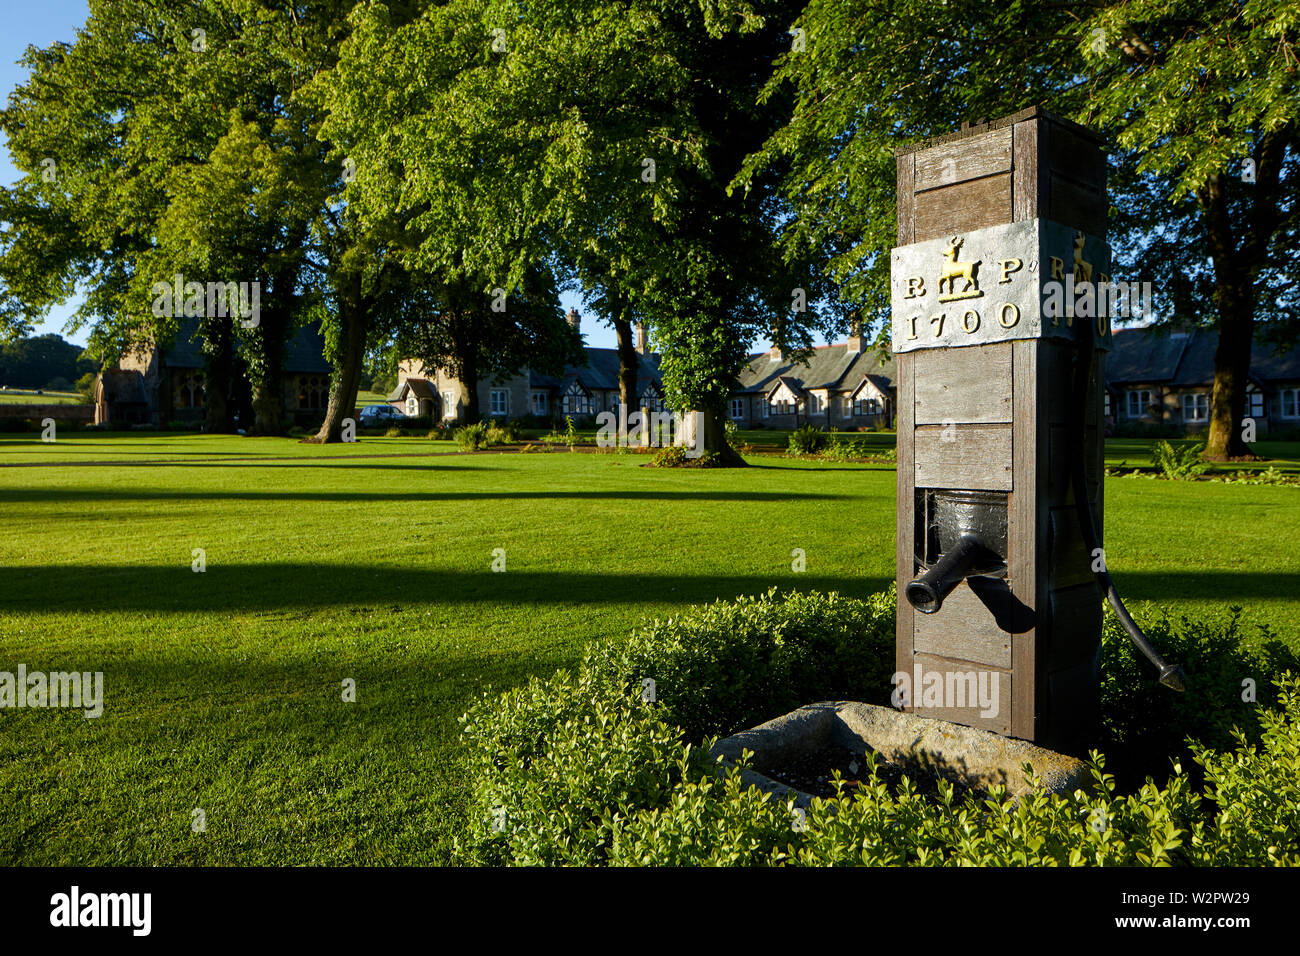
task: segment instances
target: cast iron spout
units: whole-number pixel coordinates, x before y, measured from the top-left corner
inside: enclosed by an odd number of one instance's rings
[[[968,533],[961,535],[955,547],[945,552],[925,574],[908,584],[904,592],[908,600],[919,612],[932,615],[940,609],[945,598],[967,575],[986,550],[976,535]]]

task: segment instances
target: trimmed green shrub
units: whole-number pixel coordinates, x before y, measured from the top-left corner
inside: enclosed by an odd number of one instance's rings
[[[894,594],[886,591],[864,602],[829,594],[768,595],[694,608],[677,618],[653,622],[624,643],[589,647],[578,669],[495,696],[486,694],[461,718],[469,745],[472,790],[469,827],[457,847],[463,861],[483,864],[610,865],[1232,865],[1300,864],[1300,680],[1288,675],[1270,691],[1272,669],[1296,657],[1269,638],[1243,648],[1237,612],[1224,621],[1158,620],[1147,627],[1153,639],[1189,672],[1189,694],[1176,696],[1144,674],[1116,623],[1109,620],[1103,640],[1105,729],[1112,747],[1169,768],[1168,780],[1123,788],[1094,752],[1092,785],[1067,795],[1030,794],[1015,804],[1000,787],[956,799],[951,786],[940,782],[938,798],[921,796],[907,781],[894,793],[872,771],[854,793],[814,802],[797,824],[792,808],[742,785],[735,770],[724,775],[706,754],[714,739],[812,701],[847,697],[885,703],[892,660]],[[1184,733],[1237,746],[1190,745],[1196,775],[1183,771]],[[1240,702],[1241,668],[1257,674],[1260,703]],[[1222,695],[1233,688],[1238,706]]]
[[[1108,610],[1103,628],[1101,701],[1103,720],[1101,749],[1109,755],[1113,769],[1122,781],[1131,785],[1149,775],[1161,779],[1168,771],[1171,756],[1189,763],[1192,752],[1184,742],[1188,736],[1217,751],[1234,743],[1234,728],[1239,728],[1252,743],[1260,740],[1262,711],[1275,701],[1270,677],[1288,670],[1300,670],[1300,657],[1262,624],[1254,636],[1246,634],[1240,620],[1242,608],[1234,605],[1224,616],[1204,618],[1149,616],[1140,621],[1144,631],[1166,659],[1181,664],[1187,676],[1187,691],[1179,694],[1155,682],[1153,667],[1138,655],[1117,619]]]
[[[457,847],[468,861],[489,865],[595,865],[605,863],[618,814],[664,804],[687,774],[707,776],[706,754],[683,746],[681,731],[665,721],[637,690],[624,692],[585,665],[575,674],[563,670],[547,681],[532,679],[527,685],[495,698],[486,697],[462,718],[463,729],[473,743],[470,768],[473,781],[469,830]]]
[[[849,699],[888,704],[894,661],[895,604],[892,589],[862,601],[832,593],[792,593],[781,596],[774,587],[765,594],[696,607],[681,616],[651,622],[624,642],[599,645],[590,650],[586,661],[620,686],[640,689],[644,680],[654,680],[656,698],[664,718],[683,728],[690,739],[697,742],[711,735],[726,736],[816,700]]]

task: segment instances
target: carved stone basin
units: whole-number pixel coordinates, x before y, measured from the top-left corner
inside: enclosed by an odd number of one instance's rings
[[[797,761],[802,756],[833,745],[861,752],[873,749],[884,761],[902,765],[905,771],[926,771],[980,790],[1000,784],[1016,798],[1030,792],[1022,767],[1030,764],[1048,793],[1070,793],[1091,778],[1084,762],[1037,746],[1028,742],[945,721],[860,702],[829,701],[811,704],[718,742],[711,752],[727,766],[736,765],[745,749],[754,752],[750,768],[742,772],[742,780],[782,801],[793,798],[798,806],[807,807],[813,796],[764,775]]]

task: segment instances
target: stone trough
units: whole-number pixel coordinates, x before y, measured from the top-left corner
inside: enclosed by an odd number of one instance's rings
[[[711,753],[729,767],[738,763],[744,750],[754,753],[749,769],[742,771],[742,780],[782,801],[793,798],[797,806],[805,808],[814,797],[763,774],[789,764],[795,758],[833,744],[853,750],[875,750],[881,759],[908,767],[927,768],[979,790],[1000,784],[1016,799],[1030,791],[1022,767],[1030,763],[1047,793],[1070,793],[1090,778],[1085,763],[1024,741],[945,721],[860,702],[829,701],[811,704],[718,742]]]

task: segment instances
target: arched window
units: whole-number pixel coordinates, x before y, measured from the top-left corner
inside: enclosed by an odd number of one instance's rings
[[[204,376],[201,371],[191,371],[177,378],[174,396],[174,404],[176,408],[200,408],[204,406],[205,399]]]
[[[298,408],[309,410],[324,409],[328,406],[329,388],[329,378],[325,376],[298,376]]]

